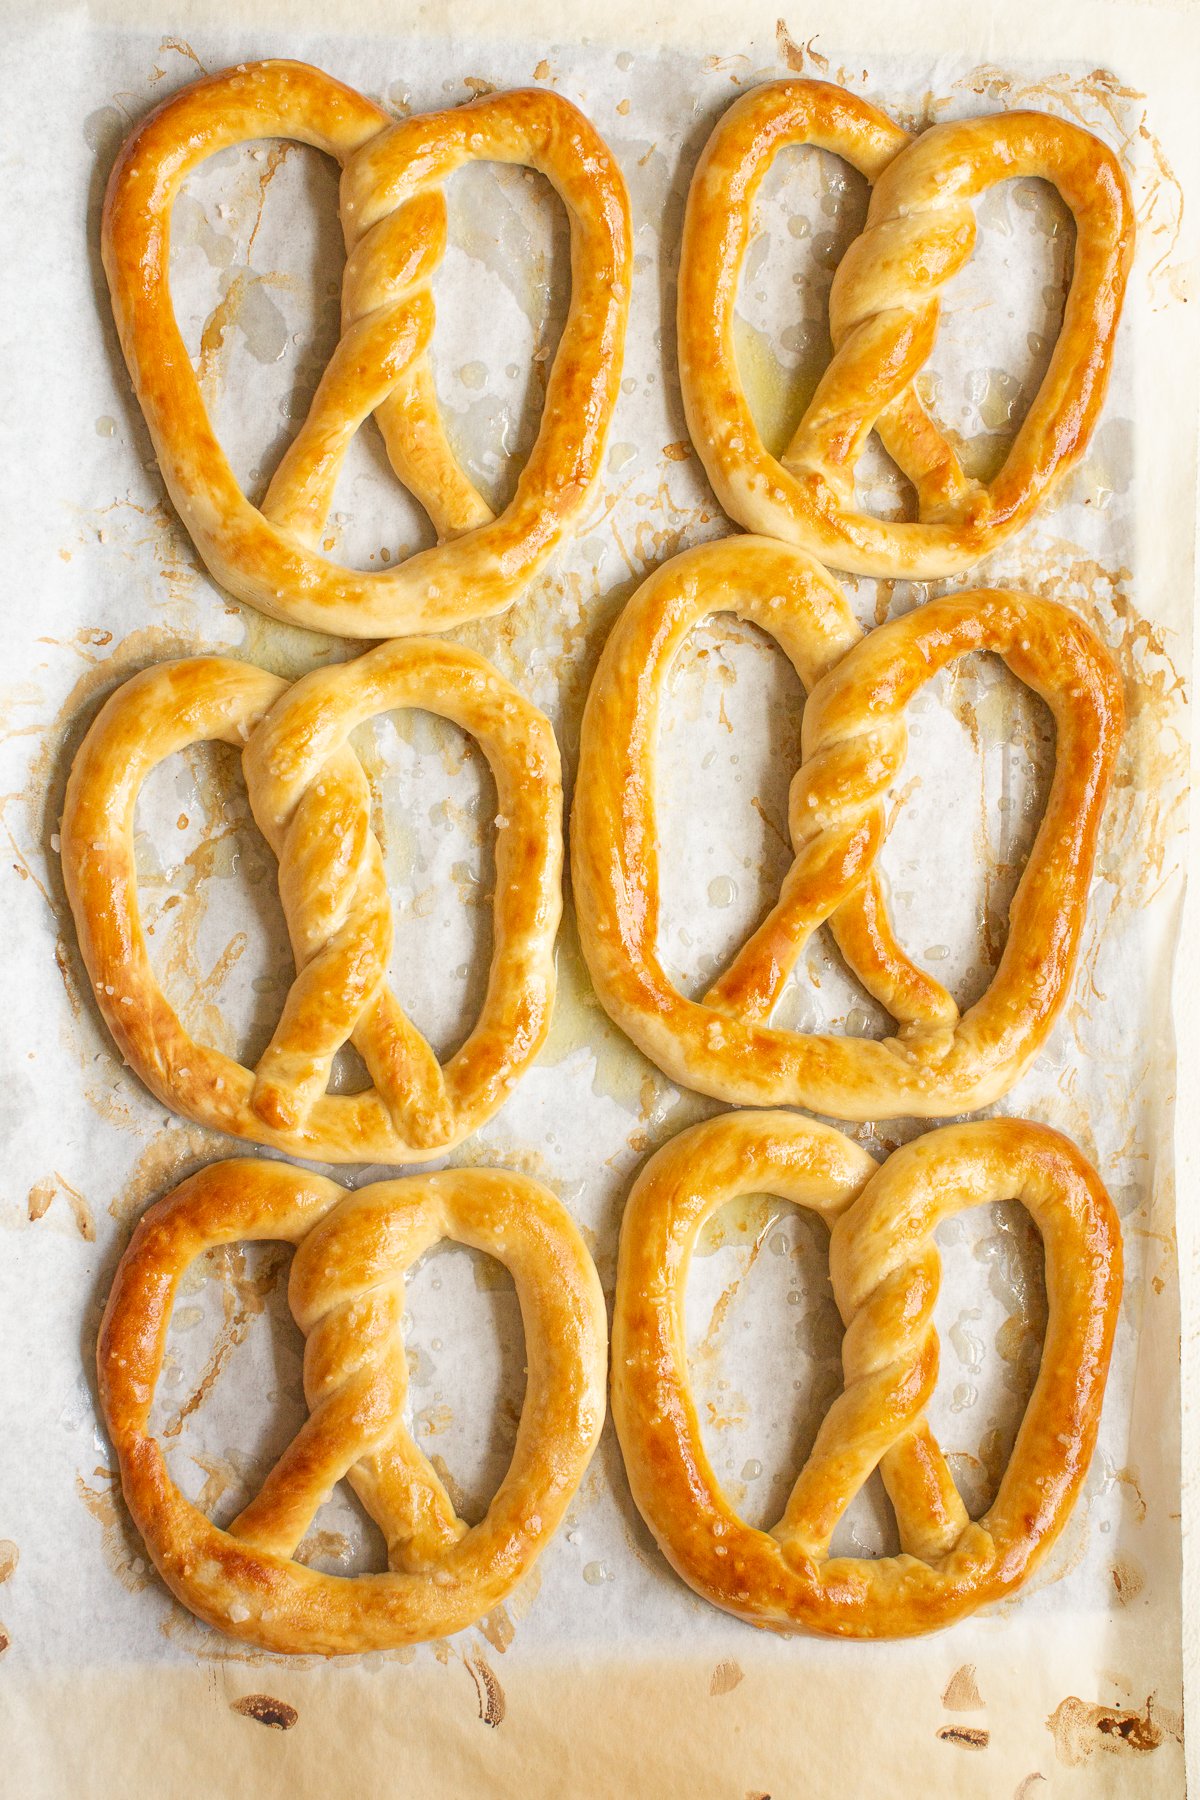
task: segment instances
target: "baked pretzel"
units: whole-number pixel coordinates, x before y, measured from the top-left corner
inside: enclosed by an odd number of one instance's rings
[[[126,144],[108,183],[101,244],[121,344],[171,498],[212,575],[232,593],[269,614],[329,633],[375,639],[443,628],[505,609],[548,556],[594,487],[619,383],[631,277],[631,227],[627,195],[619,169],[593,126],[566,99],[545,89],[490,95],[451,111],[396,122],[372,102],[305,64],[275,61],[242,66],[191,84],[151,115]],[[260,509],[244,496],[214,433],[176,321],[168,274],[171,206],[189,171],[220,149],[262,136],[299,139],[336,158],[343,168],[340,208],[348,255],[343,285],[342,336],[302,426],[274,475]],[[510,505],[496,519],[453,455],[438,408],[428,352],[435,322],[431,282],[446,243],[445,179],[466,160],[527,164],[547,176],[568,209],[572,238],[572,299],[545,397],[540,431]],[[339,470],[353,435],[374,410],[394,469],[432,519],[440,544],[384,571],[362,572],[329,561],[320,548]]]
[[[1036,112],[1015,112],[935,126],[912,141],[878,110],[840,88],[821,82],[785,79],[755,88],[729,108],[706,145],[688,196],[678,287],[678,331],[682,390],[691,436],[723,508],[745,528],[795,543],[836,568],[873,576],[933,578],[963,571],[1019,528],[1085,451],[1103,401],[1134,243],[1134,216],[1128,185],[1117,158],[1098,138],[1067,121]],[[1048,179],[1074,214],[1077,231],[1074,270],[1058,341],[1045,377],[998,474],[989,484],[970,478],[910,386],[935,344],[941,290],[969,258],[977,232],[971,201],[994,182],[1024,176]],[[732,323],[758,185],[780,149],[811,144],[839,155],[874,183],[865,228],[840,261],[829,300],[834,355],[781,460],[767,452],[747,403],[736,364]],[[855,468],[872,429],[916,490],[918,522],[890,522],[865,515],[855,504]]]
[[[612,1340],[612,1407],[634,1499],[673,1568],[702,1596],[745,1620],[781,1631],[798,1629],[858,1639],[903,1637],[938,1629],[1019,1587],[1064,1527],[1093,1454],[1121,1292],[1122,1250],[1118,1220],[1098,1175],[1066,1138],[1040,1125],[1004,1118],[945,1127],[907,1144],[879,1168],[866,1152],[829,1127],[789,1114],[738,1113],[686,1130],[652,1158],[634,1184],[622,1225]],[[745,1525],[722,1491],[703,1447],[687,1374],[684,1300],[690,1257],[703,1222],[729,1199],[762,1190],[789,1199],[833,1222],[830,1263],[835,1297],[844,1320],[844,1388],[824,1419],[782,1517],[769,1533]],[[971,1521],[924,1414],[938,1376],[939,1346],[932,1315],[941,1275],[935,1227],[965,1207],[1017,1197],[1042,1233],[1050,1314],[1038,1377],[998,1492],[985,1516]],[[873,1560],[828,1556],[833,1531],[849,1503],[878,1465],[896,1517],[902,1554]]]
[[[98,1005],[126,1061],[165,1104],[202,1124],[319,1161],[425,1161],[452,1148],[492,1116],[539,1050],[549,1027],[555,986],[554,943],[561,911],[562,801],[558,752],[549,721],[474,652],[437,640],[401,640],[352,661],[316,670],[293,685],[230,658],[204,657],[150,668],[117,690],[94,721],[71,769],[61,833],[63,876]],[[279,862],[280,892],[298,971],[270,1043],[254,1071],[189,1035],[164,995],[151,966],[138,907],[133,830],[137,795],[149,771],[170,754],[205,739],[240,748],[252,811]],[[480,743],[494,774],[499,808],[492,964],[484,1006],[472,1033],[443,1069],[386,984],[394,923],[380,846],[372,828],[368,782],[349,741],[354,728],[381,711],[415,706],[454,721]],[[358,1050],[375,1084],[360,1094],[327,1093],[334,1056],[347,1040]]]
[[[656,571],[630,600],[607,641],[586,703],[572,822],[572,880],[582,946],[598,996],[612,1019],[673,1081],[733,1104],[793,1104],[849,1120],[939,1116],[981,1108],[1006,1093],[1039,1051],[1069,991],[1078,952],[1099,825],[1121,735],[1123,712],[1119,675],[1105,649],[1078,616],[1058,604],[1011,591],[983,590],[933,600],[863,636],[831,578],[805,553],[761,538],[733,538],[685,552]],[[804,763],[791,784],[789,827],[796,856],[775,907],[700,1003],[684,998],[662,967],[657,945],[660,906],[654,760],[660,695],[673,659],[692,626],[719,609],[754,622],[781,644],[809,693],[803,720]],[[989,990],[963,1017],[946,989],[911,961],[895,938],[874,864],[887,832],[884,799],[906,756],[905,708],[921,686],[958,657],[982,650],[998,653],[1017,677],[1047,701],[1057,728],[1056,770],[1042,822],[1012,905],[1007,944]],[[826,920],[850,969],[901,1026],[885,1041],[773,1029],[766,1022],[807,939]]]
[[[549,1191],[526,1177],[499,1170],[456,1170],[378,1183],[354,1192],[290,1165],[248,1160],[209,1165],[144,1214],[117,1271],[97,1345],[100,1400],[131,1514],[163,1579],[189,1610],[228,1634],[276,1652],[334,1654],[379,1649],[449,1635],[497,1606],[528,1571],[555,1530],[590,1460],[605,1414],[605,1308],[598,1277],[571,1217]],[[306,1336],[303,1380],[311,1415],[236,1520],[221,1530],[179,1492],[149,1422],[178,1281],[197,1256],[213,1245],[266,1238],[297,1244],[288,1287],[292,1313]],[[501,1261],[514,1276],[526,1336],[528,1377],[512,1462],[483,1520],[470,1529],[457,1515],[443,1484],[403,1423],[407,1378],[403,1325],[405,1273],[422,1253],[444,1238],[476,1247]],[[312,1570],[293,1558],[329,1491],[344,1477],[386,1537],[389,1572],[351,1579]]]

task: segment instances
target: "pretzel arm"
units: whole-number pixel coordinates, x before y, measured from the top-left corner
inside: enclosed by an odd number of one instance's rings
[[[361,1016],[350,1039],[362,1057],[398,1134],[406,1141],[426,1148],[449,1141],[454,1129],[454,1116],[442,1067],[428,1042],[403,1011],[388,987],[383,986]]]
[[[333,1060],[383,983],[392,946],[393,921],[380,848],[371,830],[366,779],[352,752],[342,751],[328,762],[324,779],[304,791],[283,833],[284,861],[280,890],[298,969],[275,1032],[258,1065],[251,1102],[254,1113],[270,1125],[292,1128],[304,1122],[328,1085]]]
[[[349,1485],[385,1535],[390,1568],[420,1574],[442,1562],[447,1550],[464,1536],[469,1527],[457,1516],[441,1479],[405,1429],[400,1429],[386,1447],[356,1464],[348,1473]]]
[[[943,1454],[925,1418],[920,1419],[911,1432],[886,1452],[878,1467],[895,1515],[903,1552],[931,1561],[947,1553],[958,1543],[971,1521]]]
[[[343,328],[408,296],[417,284],[423,284],[429,309],[428,330],[410,359],[397,372],[389,390],[375,405],[375,413],[394,472],[429,514],[441,543],[492,521],[495,516],[462,469],[446,434],[427,353],[434,326],[434,302],[428,285],[445,249],[447,230],[445,194],[436,188],[423,191],[374,224],[350,249],[343,282]]]
[[[393,470],[426,511],[441,543],[493,522],[494,512],[462,468],[446,432],[427,355],[423,351],[412,361],[395,384],[390,395],[376,407],[375,414]]]
[[[251,1104],[255,1113],[273,1127],[293,1129],[302,1124],[321,1095],[326,1092],[336,1054],[351,1035],[351,1022],[369,1001],[380,980],[379,964],[385,964],[390,944],[390,919],[374,921],[378,929],[368,937],[362,919],[352,919],[322,947],[295,977],[274,1035],[257,1066]]]
[[[433,330],[433,307],[429,295],[414,295],[368,316],[345,331],[318,386],[304,423],[283,457],[273,477],[261,509],[265,517],[315,548],[330,511],[337,480],[349,445],[365,419],[384,399]]]
[[[880,874],[873,867],[857,889],[843,901],[827,922],[836,945],[861,985],[902,1026],[955,1026],[960,1011],[948,991],[908,956],[896,937],[885,902]]]
[[[314,1410],[268,1474],[257,1495],[228,1527],[229,1533],[264,1551],[290,1557],[303,1539],[333,1487],[342,1480],[367,1447],[381,1441],[395,1429],[395,1413],[392,1407],[392,1382],[381,1378],[378,1368],[364,1368],[334,1392]]]
[[[796,962],[812,934],[841,903],[876,857],[883,837],[882,809],[876,807],[844,837],[822,837],[798,855],[783,883],[780,898],[767,917],[740,950],[728,968],[704,996],[703,1004],[750,1020],[768,1019]]]
[[[877,417],[874,429],[888,455],[915,489],[918,515],[932,520],[962,509],[969,497],[986,495],[983,485],[965,473],[956,452],[930,416],[912,384]]]
[[[877,419],[896,394],[897,385],[907,384],[926,361],[936,340],[937,310],[935,306],[908,313],[896,309],[876,314],[857,324],[821,378],[811,403],[780,460],[785,471],[799,475],[811,468],[820,469],[831,486],[848,495],[853,494],[855,468]]]

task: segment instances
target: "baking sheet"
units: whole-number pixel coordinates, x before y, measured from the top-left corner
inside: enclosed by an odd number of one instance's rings
[[[861,1791],[881,1754],[948,1792],[1181,1792],[1177,1299],[1172,1206],[1170,960],[1179,913],[1188,587],[1149,580],[1145,362],[1161,317],[1182,305],[1178,189],[1151,102],[1094,68],[877,53],[860,66],[782,33],[650,56],[634,36],[582,45],[230,35],[90,30],[78,14],[22,38],[27,67],[54,68],[55,167],[38,171],[39,208],[60,255],[40,259],[21,301],[39,328],[30,353],[60,367],[23,426],[38,446],[17,563],[11,678],[3,695],[10,895],[22,946],[3,971],[9,1178],[4,1194],[8,1473],[4,1676],[36,1791],[68,1791],[80,1728],[40,1729],[69,1692],[74,1720],[139,1694],[147,1754],[164,1755],[162,1722],[306,1792],[330,1747],[351,1767],[363,1722],[398,1733],[418,1792],[555,1792],[566,1741],[590,1745],[569,1792],[660,1791],[684,1767],[700,1792],[780,1791],[801,1750],[815,1792]],[[565,1530],[507,1606],[452,1643],[325,1667],[248,1653],[198,1626],[161,1589],[121,1511],[89,1381],[98,1311],[133,1218],[191,1168],[238,1147],[167,1115],[118,1065],[85,991],[54,853],[68,757],[104,693],[133,668],[191,650],[228,649],[290,675],[355,648],[277,625],[230,601],[210,583],[169,509],[115,347],[95,247],[102,178],[130,120],[205,67],[286,51],[353,82],[400,114],[535,80],[582,103],[623,165],[634,209],[637,276],[624,383],[600,495],[571,543],[506,616],[458,631],[548,710],[573,770],[583,698],[607,626],[645,571],[680,547],[727,530],[686,441],[673,358],[673,267],[687,178],[715,118],[742,85],[792,67],[846,81],[910,124],[1018,103],[1069,112],[1128,155],[1142,236],[1112,392],[1089,458],[1031,528],[964,580],[930,588],[847,583],[864,624],[952,587],[1009,581],[1071,601],[1095,623],[1122,665],[1132,722],[1104,834],[1080,979],[1047,1051],[1002,1107],[1060,1126],[1097,1162],[1123,1215],[1129,1278],[1099,1452],[1080,1506],[1053,1556],[1016,1600],[933,1641],[871,1648],[768,1639],[706,1607],[668,1573],[630,1504],[610,1426]],[[332,171],[313,152],[262,145],[213,159],[177,207],[172,273],[181,321],[239,476],[260,492],[333,342],[339,257]],[[765,639],[726,618],[694,634],[675,674],[664,734],[665,951],[687,987],[701,988],[777,890],[801,696]],[[930,686],[911,710],[912,750],[885,859],[902,937],[966,1000],[985,983],[1050,762],[1045,715],[984,660]],[[819,1238],[800,1214],[761,1201],[717,1221],[688,1295],[695,1378],[716,1468],[750,1519],[770,1520],[835,1381],[837,1332]],[[173,759],[149,782],[139,817],[143,897],[166,986],[192,1028],[252,1057],[266,1041],[288,976],[270,860],[248,821],[232,757],[208,751]],[[478,168],[451,184],[452,247],[438,275],[438,388],[470,472],[502,497],[531,431],[565,296],[565,232],[537,179]],[[491,796],[466,740],[421,715],[394,715],[363,736],[397,901],[397,991],[441,1050],[462,1036],[486,966]],[[610,1291],[621,1202],[646,1153],[714,1106],[675,1090],[608,1025],[591,994],[567,919],[552,1041],[505,1111],[453,1158],[525,1169],[556,1189],[582,1226]],[[181,1301],[157,1412],[180,1484],[230,1517],[300,1419],[298,1336],[287,1323],[282,1256],[232,1252],[217,1256]],[[980,251],[951,293],[925,393],[986,469],[1044,362],[1068,264],[1069,222],[1034,183],[984,200]],[[982,1501],[1003,1463],[1032,1374],[1041,1304],[1035,1243],[1007,1206],[946,1232],[942,1380],[932,1418],[970,1501]],[[420,1439],[451,1471],[469,1516],[485,1502],[509,1450],[522,1372],[512,1288],[486,1260],[446,1250],[412,1281],[413,1414]],[[777,445],[827,349],[822,312],[831,266],[861,217],[863,192],[830,158],[788,156],[769,180],[743,286],[740,358],[759,417]],[[426,540],[366,429],[334,505],[340,551],[368,565]],[[783,1020],[880,1031],[882,1019],[818,944],[780,1006]],[[332,1569],[369,1565],[377,1547],[352,1501],[334,1500],[317,1522],[312,1560]],[[887,1508],[868,1489],[842,1526],[845,1547],[889,1548]],[[297,1709],[286,1734],[231,1706],[259,1692]],[[855,1132],[878,1153],[912,1133],[901,1124]],[[866,469],[872,501],[888,504],[888,469]],[[655,1697],[668,1682],[679,1710],[665,1723]],[[112,1721],[88,1737],[94,1771]],[[401,1724],[433,1718],[418,1747]]]

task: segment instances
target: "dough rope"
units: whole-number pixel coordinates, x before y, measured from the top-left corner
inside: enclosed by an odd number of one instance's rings
[[[582,947],[599,999],[615,1023],[674,1081],[732,1104],[796,1105],[849,1120],[943,1116],[984,1107],[1005,1094],[1040,1050],[1070,990],[1081,939],[1098,832],[1123,728],[1121,680],[1105,648],[1077,615],[1058,604],[1009,590],[982,590],[935,599],[863,636],[832,579],[805,553],[759,538],[735,538],[687,551],[656,571],[629,601],[604,647],[585,710],[571,832],[572,880]],[[809,692],[802,729],[804,761],[791,786],[789,818],[795,858],[775,907],[701,1002],[685,999],[661,964],[657,943],[660,904],[655,765],[658,711],[669,668],[689,629],[716,610],[729,610],[766,630],[781,644]],[[905,758],[904,711],[915,693],[943,667],[977,650],[994,652],[1050,706],[1057,732],[1055,772],[1043,818],[1011,907],[1006,947],[987,993],[963,1016],[946,990],[908,957],[895,938],[875,864],[887,830],[883,801]],[[774,1029],[766,1021],[810,935],[826,920],[850,969],[901,1026],[884,1041]]]
[[[116,1273],[97,1350],[101,1406],[118,1459],[126,1502],[161,1575],[185,1607],[226,1633],[275,1652],[337,1654],[403,1645],[457,1632],[499,1604],[530,1568],[556,1529],[590,1461],[605,1415],[606,1315],[598,1276],[571,1217],[551,1193],[528,1178],[497,1169],[457,1170],[378,1183],[353,1192],[286,1163],[236,1160],[207,1167],[145,1213]],[[179,1280],[196,1257],[216,1244],[277,1239],[297,1245],[289,1285],[290,1308],[306,1337],[304,1382],[310,1417],[228,1529],[218,1528],[180,1493],[149,1424]],[[514,1277],[526,1336],[528,1381],[510,1466],[482,1521],[470,1528],[458,1517],[444,1485],[403,1422],[408,1376],[402,1329],[405,1274],[422,1253],[444,1238],[472,1246],[502,1261]],[[388,1573],[348,1578],[311,1569],[293,1558],[332,1486],[346,1478],[388,1543]]]
[[[930,579],[963,572],[1024,524],[1087,447],[1103,402],[1134,244],[1134,214],[1127,182],[1116,156],[1096,137],[1067,121],[1036,112],[1013,112],[936,125],[912,141],[875,108],[829,83],[786,79],[765,84],[740,98],[717,125],[697,168],[687,201],[678,292],[678,329],[682,391],[692,439],[724,510],[748,530],[792,542],[837,569],[873,576]],[[912,381],[929,356],[937,334],[940,292],[966,262],[977,238],[972,200],[997,181],[1024,176],[1051,181],[1074,215],[1077,233],[1074,268],[1059,336],[1046,374],[998,474],[987,484],[971,478],[912,390]],[[737,368],[732,328],[757,187],[780,149],[800,143],[834,152],[874,183],[865,228],[844,255],[833,280],[829,312],[834,355],[781,459],[768,453],[749,409]],[[872,430],[917,491],[917,522],[888,522],[863,513],[855,504],[855,468]]]
[[[507,609],[585,506],[594,487],[619,386],[632,268],[630,209],[620,170],[597,133],[570,101],[544,89],[485,96],[458,109],[397,121],[354,91],[301,63],[274,61],[241,66],[190,85],[150,116],[128,142],[109,179],[101,244],[120,341],[172,501],[212,575],[233,594],[276,618],[349,637],[378,639],[440,629]],[[315,146],[342,164],[340,210],[348,254],[343,285],[342,335],[303,424],[277,469],[260,509],[244,495],[215,435],[175,317],[169,286],[170,219],[174,200],[191,169],[222,148],[261,137],[287,137]],[[539,433],[508,507],[497,519],[461,467],[448,441],[436,399],[429,350],[435,320],[431,281],[447,242],[443,181],[469,159],[525,164],[547,176],[568,209],[572,246],[572,301],[548,383]],[[440,544],[385,570],[357,572],[324,555],[323,535],[343,458],[357,429],[375,412],[394,471],[431,516]]]
[[[62,825],[62,868],[83,955],[102,1014],[129,1065],[163,1102],[200,1123],[308,1158],[333,1162],[421,1162],[450,1150],[494,1114],[544,1043],[554,1002],[554,942],[561,913],[562,797],[558,751],[549,721],[474,652],[436,640],[398,640],[351,662],[317,670],[293,685],[230,658],[200,658],[151,668],[112,695],[87,734],[71,770]],[[274,1034],[255,1071],[191,1037],[163,994],[150,962],[138,906],[133,831],[137,794],[151,769],[173,752],[206,738],[238,747],[256,822],[279,860],[279,888],[298,970]],[[415,706],[453,721],[479,742],[496,780],[498,811],[492,964],[482,1012],[466,1041],[444,1067],[397,1003],[386,979],[394,924],[380,845],[371,825],[369,784],[349,742],[352,730],[382,711]],[[359,1095],[326,1092],[336,1053],[348,1040],[360,1052],[374,1085]]]
[[[857,1638],[903,1637],[941,1628],[1021,1586],[1066,1523],[1094,1451],[1121,1291],[1122,1247],[1117,1217],[1097,1174],[1068,1140],[1044,1126],[1000,1118],[941,1128],[910,1142],[879,1167],[865,1151],[833,1129],[793,1115],[743,1111],[686,1130],[650,1160],[633,1186],[622,1224],[612,1347],[612,1407],[634,1499],[670,1563],[699,1594],[743,1619],[784,1632],[799,1629]],[[724,1494],[704,1449],[687,1369],[684,1302],[690,1258],[703,1223],[728,1200],[766,1191],[813,1210],[832,1224],[830,1263],[834,1294],[844,1321],[844,1387],[826,1415],[780,1520],[768,1533],[745,1525]],[[1031,1213],[1045,1248],[1049,1316],[1039,1373],[999,1489],[983,1518],[971,1520],[924,1415],[938,1378],[938,1340],[933,1318],[941,1267],[934,1234],[939,1222],[971,1206],[1015,1198]],[[847,1506],[878,1466],[900,1529],[901,1554],[873,1559],[830,1555],[830,1539]]]

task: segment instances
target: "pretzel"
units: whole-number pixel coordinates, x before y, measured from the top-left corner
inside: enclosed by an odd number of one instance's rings
[[[634,1500],[672,1566],[703,1597],[745,1620],[783,1632],[800,1629],[856,1639],[904,1637],[938,1629],[1018,1588],[1054,1542],[1071,1511],[1093,1454],[1121,1292],[1122,1250],[1118,1219],[1098,1175],[1066,1138],[1040,1125],[1003,1118],[945,1127],[907,1144],[880,1169],[866,1152],[831,1128],[794,1115],[750,1112],[722,1116],[684,1132],[651,1159],[634,1185],[622,1224],[612,1340],[612,1407]],[[833,1222],[830,1262],[834,1293],[844,1320],[844,1388],[825,1417],[781,1518],[769,1533],[745,1525],[724,1495],[703,1447],[687,1372],[684,1300],[690,1257],[705,1220],[730,1199],[761,1190],[777,1194]],[[932,1316],[941,1273],[934,1232],[941,1221],[970,1206],[1016,1197],[1033,1217],[1045,1247],[1049,1319],[1037,1380],[996,1498],[982,1519],[970,1520],[924,1414],[938,1377],[939,1344]],[[902,1554],[873,1560],[829,1555],[830,1539],[849,1503],[878,1465],[896,1517]]]
[[[678,286],[678,329],[682,390],[690,433],[722,507],[745,528],[795,543],[837,568],[865,575],[929,579],[964,571],[1020,527],[1085,451],[1104,398],[1134,241],[1133,203],[1118,159],[1100,140],[1072,123],[1037,112],[1016,112],[934,126],[913,141],[866,101],[824,82],[784,79],[755,88],[729,108],[708,142],[688,194]],[[1024,176],[1048,179],[1074,214],[1077,231],[1073,277],[1053,358],[1000,471],[989,484],[968,477],[946,438],[926,413],[910,384],[934,348],[941,291],[969,258],[977,233],[971,201],[994,182]],[[829,300],[834,355],[781,460],[767,452],[746,400],[736,365],[733,328],[738,286],[758,185],[780,149],[801,143],[836,153],[874,184],[864,231],[840,261]],[[864,514],[855,504],[855,468],[872,429],[916,490],[918,522],[889,522]]]
[[[538,1052],[548,1029],[555,987],[554,942],[561,911],[562,804],[558,753],[549,721],[474,652],[435,640],[406,640],[383,646],[352,662],[319,669],[291,686],[249,665],[214,656],[161,665],[135,676],[110,698],[89,731],[70,772],[61,838],[64,876],[84,958],[101,1011],[125,1059],[160,1100],[192,1119],[261,1144],[327,1162],[423,1162],[450,1149],[491,1117]],[[149,771],[169,755],[199,740],[219,740],[240,748],[254,819],[279,860],[279,887],[298,972],[269,1045],[254,1071],[191,1037],[163,994],[151,965],[138,907],[133,831],[137,795]],[[492,966],[482,1012],[470,1035],[444,1068],[401,1009],[386,982],[394,926],[381,849],[371,825],[369,787],[349,741],[353,729],[382,710],[414,706],[452,720],[477,739],[494,773],[499,806]],[[334,1057],[348,1040],[362,1056],[374,1086],[355,1095],[326,1092]]]
[[[604,649],[585,708],[572,826],[572,879],[582,947],[599,999],[615,1023],[675,1082],[733,1104],[793,1104],[849,1120],[940,1116],[984,1107],[1007,1091],[1040,1050],[1069,991],[1079,948],[1099,824],[1121,735],[1123,712],[1119,676],[1106,651],[1084,623],[1064,606],[1007,590],[980,590],[931,601],[863,637],[830,577],[804,553],[764,539],[736,538],[688,551],[657,570],[627,604]],[[674,657],[692,627],[716,610],[729,610],[773,635],[809,691],[803,722],[804,763],[791,784],[790,828],[795,858],[774,909],[700,1003],[684,998],[662,967],[657,945],[660,906],[654,760],[660,694]],[[1056,770],[1043,819],[1014,899],[1007,944],[988,992],[962,1017],[948,991],[911,961],[895,939],[874,862],[886,836],[885,796],[905,757],[904,710],[919,688],[958,657],[992,650],[1049,705],[1057,728]],[[849,969],[901,1026],[885,1041],[777,1030],[765,1023],[811,933],[827,920]]]
[[[163,1579],[189,1610],[228,1634],[276,1652],[336,1654],[398,1646],[451,1634],[485,1615],[528,1571],[558,1526],[590,1460],[605,1414],[605,1309],[598,1277],[571,1217],[549,1191],[528,1178],[497,1169],[456,1170],[377,1183],[350,1194],[329,1180],[284,1164],[236,1159],[205,1168],[145,1213],[117,1270],[97,1345],[100,1399],[130,1512]],[[198,1255],[214,1245],[265,1238],[297,1244],[289,1282],[290,1309],[305,1335],[304,1383],[310,1416],[248,1504],[226,1530],[217,1527],[179,1492],[149,1423],[179,1278]],[[482,1522],[468,1528],[403,1421],[407,1384],[403,1323],[405,1274],[420,1255],[443,1238],[472,1246],[502,1261],[514,1277],[526,1335],[528,1380],[511,1464]],[[389,1573],[349,1579],[314,1570],[293,1559],[321,1504],[343,1477],[386,1537]]]
[[[618,391],[631,278],[631,226],[625,183],[603,141],[575,106],[553,92],[535,90],[483,97],[455,110],[395,122],[375,104],[305,64],[275,61],[246,65],[193,83],[151,115],[127,143],[108,183],[101,244],[120,341],[172,501],[213,576],[234,595],[273,616],[329,633],[368,639],[440,629],[501,611],[543,564],[592,491]],[[262,136],[298,139],[334,156],[342,167],[340,208],[348,255],[343,284],[342,336],[299,432],[276,470],[260,509],[243,495],[212,428],[174,313],[168,275],[171,207],[188,172],[220,149]],[[540,431],[509,505],[497,519],[456,460],[438,410],[429,354],[435,318],[431,282],[446,243],[445,179],[466,160],[527,164],[547,176],[568,209],[572,239],[572,301],[545,395]],[[357,571],[322,554],[322,536],[342,461],[356,430],[374,410],[394,470],[432,519],[440,544],[383,571]]]

